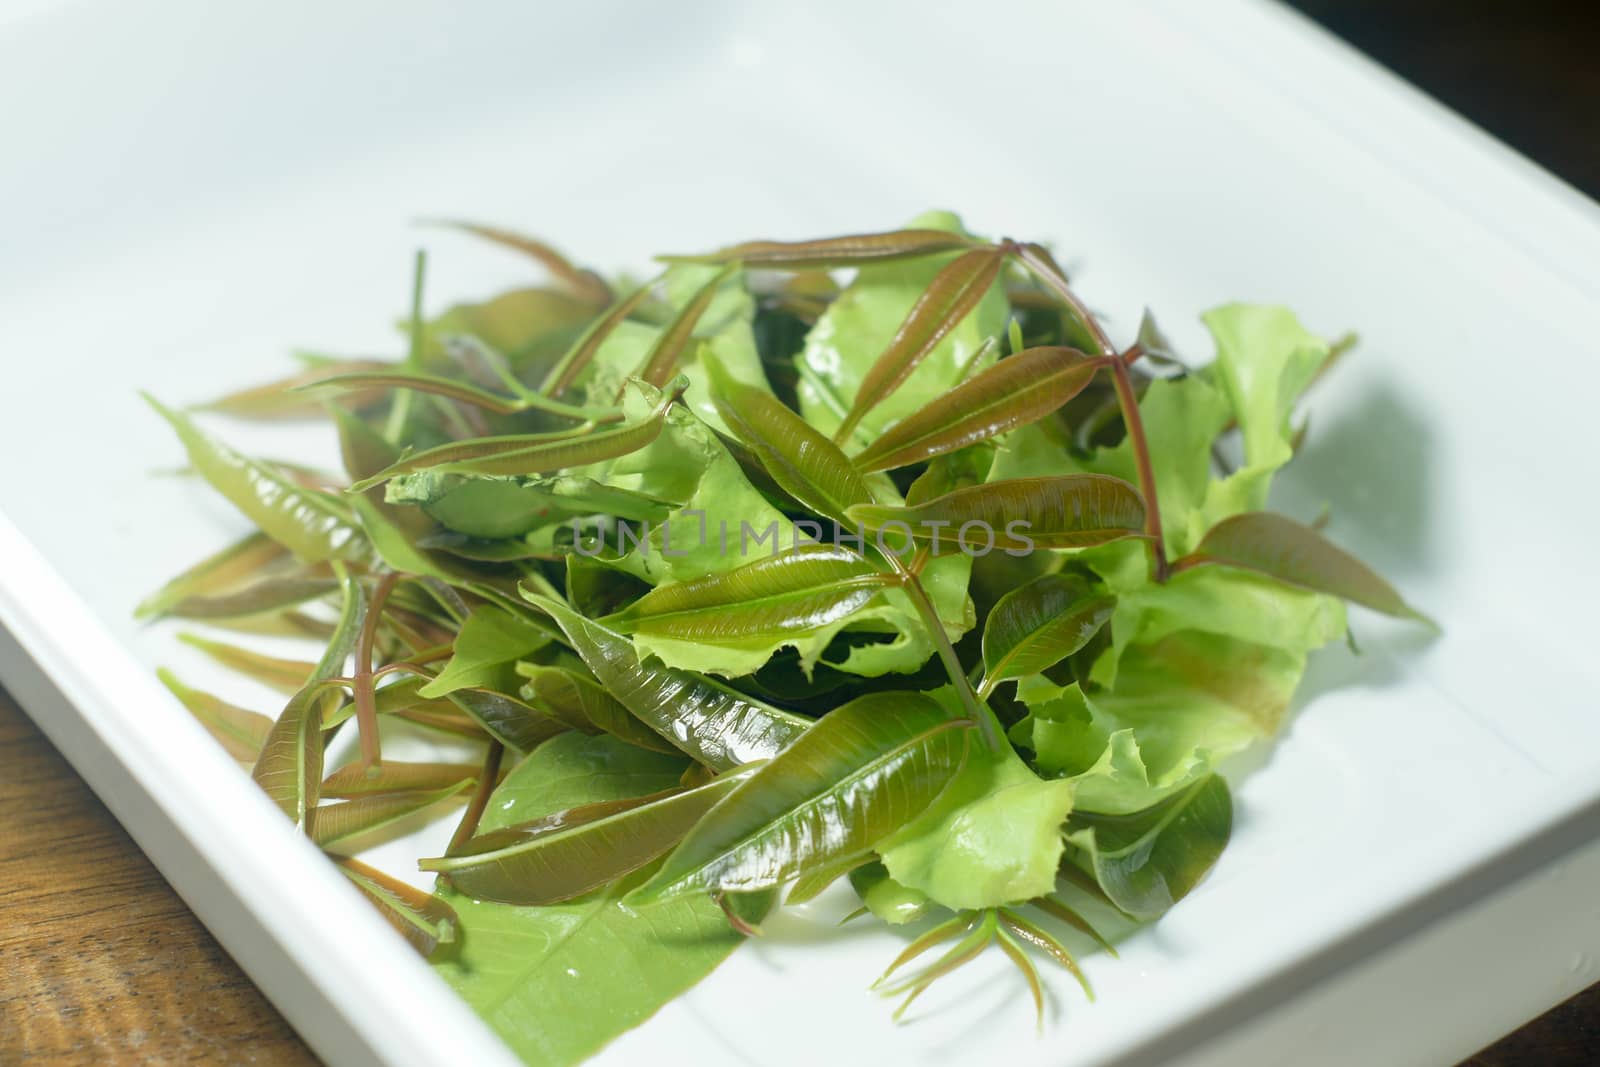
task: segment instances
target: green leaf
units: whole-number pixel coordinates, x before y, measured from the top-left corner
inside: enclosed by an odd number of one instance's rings
[[[421,868],[446,874],[453,887],[476,898],[526,905],[559,903],[592,892],[660,857],[677,844],[693,825],[737,784],[754,772],[753,766],[729,773],[697,788],[667,792],[618,805],[615,801],[586,805],[530,822],[484,834],[472,840],[459,854],[420,861]]]
[[[527,753],[567,728],[565,724],[505,693],[489,688],[468,687],[453,690],[446,699],[468,716],[468,722],[474,722],[492,737],[514,749]]]
[[[911,229],[796,242],[750,241],[701,255],[672,255],[659,257],[666,261],[717,264],[737,263],[750,267],[773,270],[801,270],[850,268],[963,250],[971,247],[977,242],[960,234],[937,229]]]
[[[628,454],[650,444],[660,433],[667,408],[677,399],[679,389],[667,392],[648,418],[606,430],[586,425],[570,431],[541,434],[491,436],[449,443],[404,458],[379,473],[352,485],[357,492],[402,474],[423,470],[486,475],[531,475],[582,466]]]
[[[1232,825],[1232,801],[1224,779],[1211,775],[1144,812],[1125,816],[1078,816],[1067,840],[1079,851],[1079,863],[1093,876],[1110,901],[1132,917],[1149,920],[1159,917],[1190,892],[1215,863],[1230,838]]]
[[[941,268],[914,303],[887,346],[863,376],[849,411],[834,434],[834,440],[846,439],[867,413],[899,388],[926,357],[976,308],[996,281],[1009,253],[1004,247],[982,247],[966,251]]]
[[[850,882],[868,911],[889,925],[902,925],[918,921],[927,916],[933,906],[926,894],[902,885],[895,881],[881,862],[874,861],[852,870],[849,875]]]
[[[273,718],[237,707],[209,693],[186,686],[167,668],[157,670],[158,677],[168,688],[235,759],[254,764],[273,725]]]
[[[1185,562],[1221,564],[1257,572],[1282,582],[1349,600],[1388,615],[1429,622],[1428,618],[1409,606],[1390,584],[1359,560],[1333,545],[1316,530],[1274,513],[1254,512],[1229,517],[1212,528]]]
[[[677,754],[679,750],[636,718],[624,705],[594,681],[561,667],[524,663],[518,665],[518,673],[528,679],[522,690],[524,698],[541,711],[584,733],[604,732],[635,746],[659,752]]]
[[[696,891],[747,891],[773,888],[796,877],[865,853],[932,803],[961,768],[969,743],[969,721],[956,719],[928,696],[912,692],[888,692],[865,695],[833,711],[741,783],[694,827],[637,896],[646,901]]]
[[[1116,599],[1092,591],[1083,580],[1049,573],[1011,591],[997,602],[986,620],[982,649],[985,670],[984,689],[992,689],[997,682],[1043,671],[1083,648],[1110,619]]]
[[[889,428],[855,457],[856,466],[865,471],[893,469],[955,451],[1026,425],[1055,411],[1087,387],[1103,361],[1066,347],[1039,347],[1017,353],[964,382]]]
[[[579,476],[533,477],[498,477],[440,474],[429,470],[397,477],[388,483],[386,499],[390,504],[415,504],[444,527],[476,538],[497,539],[514,537],[581,515],[602,514],[620,519],[657,522],[668,516],[672,502]]]
[[[200,430],[189,418],[146,396],[147,402],[168,421],[180,438],[197,473],[274,540],[305,560],[316,562],[334,559],[359,560],[368,554],[367,540],[336,497],[295,484],[265,463],[249,458]]]
[[[569,731],[540,744],[509,773],[495,791],[478,827],[480,833],[505,829],[585,805],[627,800],[675,789],[688,763],[681,755],[668,755],[639,749],[607,735],[589,735]]]
[[[915,506],[899,507],[865,504],[849,508],[849,517],[870,529],[883,532],[879,537],[892,550],[899,546],[889,532],[901,537],[908,531],[917,542],[933,545],[936,551],[954,551],[964,542],[978,555],[996,549],[1022,555],[1039,548],[1084,548],[1141,535],[1145,507],[1136,489],[1120,479],[1099,475],[1067,475],[991,482],[957,490]],[[976,534],[962,532],[970,527]]]
[[[496,414],[509,415],[535,410],[576,420],[603,419],[613,415],[609,410],[577,407],[534,393],[527,393],[512,397],[503,396],[464,382],[432,375],[401,370],[356,372],[320,378],[296,387],[301,391],[336,392],[407,389],[442,397]]]
[[[592,1055],[622,1032],[638,1025],[707,975],[743,942],[715,903],[704,897],[680,898],[645,907],[598,894],[562,906],[522,907],[473,900],[466,895],[444,892],[440,897],[455,909],[462,933],[460,952],[435,960],[437,971],[494,1029],[529,1067],[568,1067]]]
[[[939,801],[883,843],[878,852],[890,876],[903,887],[921,892],[936,903],[956,910],[991,907],[1022,901],[1052,893],[1062,852],[1061,828],[1073,804],[1073,786],[1066,781],[1039,779],[1008,747],[999,752],[974,746],[964,769]]]
[[[364,624],[368,603],[363,585],[336,563],[344,593],[343,607],[338,623],[326,649],[302,688],[292,697],[268,734],[250,775],[299,828],[309,835],[315,834],[316,809],[320,796],[324,753],[323,716],[327,705],[338,700],[340,694],[326,683],[342,674]]]
[[[426,699],[443,698],[458,689],[472,687],[495,688],[506,680],[507,667],[549,643],[551,637],[541,627],[500,608],[485,605],[476,609],[463,623],[454,643],[452,657],[441,673],[418,692]]]
[[[819,515],[842,520],[850,506],[871,501],[872,495],[863,477],[839,448],[769,393],[733,380],[714,359],[704,361],[712,381],[713,399],[721,416],[737,438],[759,455],[764,468],[786,492]]]
[[[561,602],[523,590],[525,599],[553,617],[586,665],[604,687],[645,724],[698,761],[720,772],[755,760],[770,759],[811,725],[810,720],[772,707],[701,676],[676,669],[643,665],[626,637],[581,616]]]
[[[478,900],[445,890],[440,895],[459,915],[459,952],[435,956],[434,967],[527,1063],[539,1067],[567,1067],[585,1058],[703,978],[743,941],[714,902],[703,896],[649,906],[624,905],[617,899],[627,886],[560,905],[525,907]],[[635,749],[605,735],[564,734],[539,747],[514,770],[493,794],[480,827],[491,831],[590,804],[625,800],[673,788],[687,761]]]
[[[749,674],[787,644],[799,648],[803,667],[809,670],[831,637],[893,580],[852,550],[828,545],[809,545],[687,582],[662,585],[603,622],[622,633],[632,634],[640,653],[654,653],[673,666],[686,666],[709,644],[747,653],[747,658],[715,654],[705,659],[715,666],[735,667],[740,674]]]

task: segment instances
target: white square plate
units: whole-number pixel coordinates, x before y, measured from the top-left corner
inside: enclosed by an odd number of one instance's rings
[[[1196,313],[1231,298],[1283,302],[1323,333],[1359,328],[1364,344],[1314,398],[1309,450],[1285,475],[1280,505],[1303,515],[1331,502],[1334,533],[1445,623],[1438,641],[1358,615],[1364,654],[1320,653],[1282,744],[1237,771],[1237,835],[1213,877],[1168,917],[1127,943],[1121,960],[1088,959],[1098,1003],[1054,980],[1054,1018],[1041,1037],[1002,960],[985,960],[926,996],[919,1022],[900,1028],[864,986],[899,944],[890,934],[833,933],[821,915],[787,921],[600,1057],[604,1063],[1133,1063],[1181,1055],[1207,1062],[1448,1062],[1594,979],[1600,849],[1586,848],[1600,807],[1592,473],[1600,214],[1586,201],[1286,13],[1264,4],[824,3],[222,5],[176,0],[161,4],[33,3],[0,18],[0,99],[7,100],[0,235],[0,674],[208,924],[324,1058],[336,1064],[507,1063],[505,1050],[365,908],[152,679],[158,662],[204,678],[167,628],[135,626],[129,611],[142,593],[239,530],[238,519],[189,481],[154,475],[180,453],[134,390],[188,403],[282,371],[289,348],[395,352],[412,246],[431,245],[430,305],[492,291],[525,276],[522,263],[466,240],[409,228],[417,216],[471,217],[537,233],[607,269],[752,236],[806,236],[893,226],[931,205],[960,209],[976,231],[1053,240],[1123,338],[1148,305],[1189,352],[1207,353]],[[307,457],[330,454],[326,434],[225,429],[244,445]],[[1501,887],[1564,851],[1566,867]]]

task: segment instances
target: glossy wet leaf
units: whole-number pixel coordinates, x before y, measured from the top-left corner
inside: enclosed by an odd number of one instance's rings
[[[235,759],[254,764],[274,723],[271,717],[235,706],[212,694],[185,685],[169,670],[162,668],[156,672],[166,686]]]
[[[667,261],[719,264],[738,264],[759,269],[805,270],[855,267],[968,249],[976,242],[962,235],[935,229],[907,229],[894,231],[802,241],[749,241],[701,255],[675,255],[660,257]]]
[[[494,689],[468,687],[452,690],[447,699],[490,735],[513,749],[526,752],[566,729],[566,724],[542,712],[517,698]]]
[[[680,750],[648,727],[602,686],[572,671],[560,667],[524,663],[517,669],[527,680],[522,689],[523,697],[530,705],[573,728],[589,733],[604,732],[637,747],[653,751],[676,754]]]
[[[860,504],[849,509],[849,517],[874,530],[887,531],[883,540],[892,546],[903,544],[906,531],[919,543],[938,544],[939,551],[956,551],[963,538],[962,528],[971,525],[963,540],[975,554],[995,550],[1024,553],[1040,548],[1086,548],[1141,535],[1145,508],[1137,489],[1120,479],[1099,475],[1064,475],[996,481],[960,489],[909,508]]]
[[[1110,619],[1116,599],[1091,589],[1086,582],[1059,575],[1044,575],[1006,594],[995,605],[986,621],[982,650],[985,667],[985,686],[992,687],[996,682],[1042,672],[1083,648]]]
[[[927,916],[935,905],[923,892],[902,885],[895,881],[881,862],[874,861],[850,871],[849,880],[867,910],[882,921],[892,925],[902,925],[919,921]]]
[[[690,832],[640,894],[647,901],[693,891],[747,891],[774,887],[802,874],[866,852],[920,813],[939,796],[962,765],[969,743],[969,722],[953,718],[935,701],[915,692],[889,692],[864,696],[831,712],[743,782]]]
[[[1005,248],[986,247],[969,250],[942,268],[911,310],[886,349],[866,373],[850,409],[833,439],[844,440],[870,410],[896,390],[911,374],[917,366],[977,305],[998,277],[1007,255]]]
[[[379,911],[388,923],[426,958],[441,944],[450,944],[456,940],[458,921],[454,908],[437,896],[420,890],[358,860],[347,857],[335,857],[333,861],[352,883]]]
[[[623,805],[602,803],[549,816],[538,822],[491,832],[470,841],[464,854],[422,861],[422,868],[446,874],[454,888],[477,898],[526,905],[559,903],[596,890],[670,851],[699,819],[754,770],[749,767],[720,777],[697,788],[663,794]]]
[[[1030,349],[1001,360],[892,426],[856,455],[853,462],[864,471],[893,469],[952,452],[1043,418],[1080,393],[1096,374],[1102,362],[1066,347],[1042,347]]]
[[[873,499],[865,480],[839,448],[771,394],[734,380],[713,359],[704,362],[713,383],[713,399],[719,413],[737,437],[755,452],[774,480],[790,495],[819,514],[842,520],[850,507]]]
[[[362,559],[368,551],[365,538],[337,497],[298,486],[267,464],[245,456],[200,430],[188,417],[146,397],[151,406],[168,421],[183,443],[193,466],[205,480],[274,540],[305,560]]]
[[[1224,779],[1213,775],[1205,778],[1153,808],[1128,816],[1081,816],[1066,839],[1079,850],[1080,861],[1116,907],[1137,919],[1155,919],[1188,894],[1213,866],[1230,838],[1232,826],[1232,801]]]
[[[723,572],[692,581],[662,585],[604,622],[622,634],[643,633],[712,642],[808,632],[842,621],[877,595],[892,579],[851,549],[824,544],[800,547]]]
[[[600,683],[638,718],[688,755],[718,770],[727,770],[744,763],[772,758],[811,725],[810,720],[773,707],[705,677],[686,671],[641,663],[627,637],[583,617],[559,601],[524,592],[525,599],[550,614]]]
[[[1364,563],[1335,546],[1316,530],[1275,513],[1253,512],[1227,518],[1208,531],[1191,557],[1194,562],[1220,564],[1255,571],[1282,582],[1352,601],[1384,614],[1423,621],[1430,621],[1407,604],[1393,587]]]

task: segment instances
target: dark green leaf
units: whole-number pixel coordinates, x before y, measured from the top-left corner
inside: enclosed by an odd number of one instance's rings
[[[574,648],[602,685],[638,718],[688,755],[717,770],[728,770],[745,763],[771,758],[811,726],[810,720],[767,705],[705,677],[686,671],[642,664],[627,638],[578,614],[561,602],[524,591],[524,597],[553,617]]]
[[[1212,867],[1230,839],[1232,824],[1232,801],[1224,779],[1211,774],[1142,813],[1122,816],[1077,815],[1066,840],[1078,848],[1081,865],[1093,876],[1110,901],[1127,914],[1140,919],[1156,919],[1187,894]]]
[[[873,499],[864,478],[839,448],[769,393],[734,380],[713,358],[702,361],[711,376],[714,402],[718,412],[736,436],[757,454],[765,468],[783,489],[811,510],[830,518],[843,519],[848,508]]]
[[[985,689],[991,689],[999,681],[1042,672],[1084,647],[1110,618],[1116,602],[1112,596],[1092,592],[1085,581],[1059,575],[1044,575],[1007,593],[996,604],[987,619],[983,637],[982,652],[986,672]]]
[[[828,714],[737,787],[693,829],[639,894],[646,901],[692,891],[748,891],[775,887],[792,878],[867,852],[877,843],[926,809],[957,773],[965,757],[971,723],[953,718],[934,700],[916,692],[884,692],[861,697]]]
[[[867,472],[905,466],[966,447],[1043,418],[1084,390],[1103,362],[1066,347],[1032,348],[1002,360],[891,427],[855,457],[856,466]]]
[[[420,861],[423,869],[444,873],[456,889],[480,899],[527,905],[553,904],[593,891],[649,863],[670,850],[697,821],[741,781],[755,772],[752,766],[724,775],[698,788],[667,793],[620,805],[614,802],[569,810],[533,823],[489,832],[469,842],[464,854]]]
[[[800,546],[731,570],[688,581],[659,586],[625,610],[603,621],[620,633],[646,633],[707,642],[808,632],[847,618],[893,580],[855,552],[841,547],[819,544]]]
[[[943,551],[955,551],[963,540],[976,555],[994,548],[1022,555],[1037,548],[1054,549],[1084,548],[1141,535],[1145,508],[1137,489],[1121,479],[1102,475],[1066,475],[1003,480],[959,489],[913,507],[858,505],[849,509],[849,517],[871,529],[885,531],[884,543],[895,544],[889,531],[903,537],[907,529],[919,543],[926,542]],[[960,534],[969,523],[977,533]]]
[[[637,747],[659,752],[677,754],[679,750],[633,715],[624,705],[597,683],[561,667],[522,663],[517,669],[528,681],[522,690],[524,698],[534,707],[573,728],[588,733],[601,732],[609,734]]]

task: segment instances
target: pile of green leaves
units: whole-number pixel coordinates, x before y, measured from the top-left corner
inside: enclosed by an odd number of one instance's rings
[[[527,237],[465,227],[542,263],[551,281],[423,317],[421,257],[403,361],[313,359],[292,379],[225,397],[208,408],[248,419],[331,417],[346,469],[341,477],[241,454],[159,403],[199,473],[259,529],[181,575],[141,606],[142,615],[316,635],[326,643],[319,662],[292,662],[192,634],[192,644],[289,695],[276,717],[243,710],[163,676],[296,823],[532,1064],[580,1060],[708,973],[781,902],[809,900],[843,877],[878,921],[923,926],[884,982],[907,998],[992,944],[1013,959],[1040,1002],[1033,951],[1078,971],[1066,941],[1095,932],[1080,913],[1088,896],[1138,922],[1157,918],[1198,884],[1228,842],[1233,808],[1217,762],[1276,731],[1312,650],[1345,634],[1345,602],[1420,619],[1383,580],[1309,526],[1265,510],[1270,480],[1295,454],[1294,405],[1336,353],[1282,308],[1231,305],[1206,314],[1216,358],[1198,369],[1179,362],[1148,318],[1132,346],[1115,347],[1042,245],[971,237],[950,214],[931,214],[896,232],[794,243],[752,242],[705,255],[664,257],[665,270],[644,284],[608,283]],[[429,895],[342,854],[383,826],[451,804],[466,805],[449,849],[420,863],[440,877]],[[382,757],[379,723],[476,741],[481,761],[409,764]],[[331,736],[355,723],[360,754],[331,772],[323,763]],[[955,944],[908,979],[892,976],[943,941]]]

